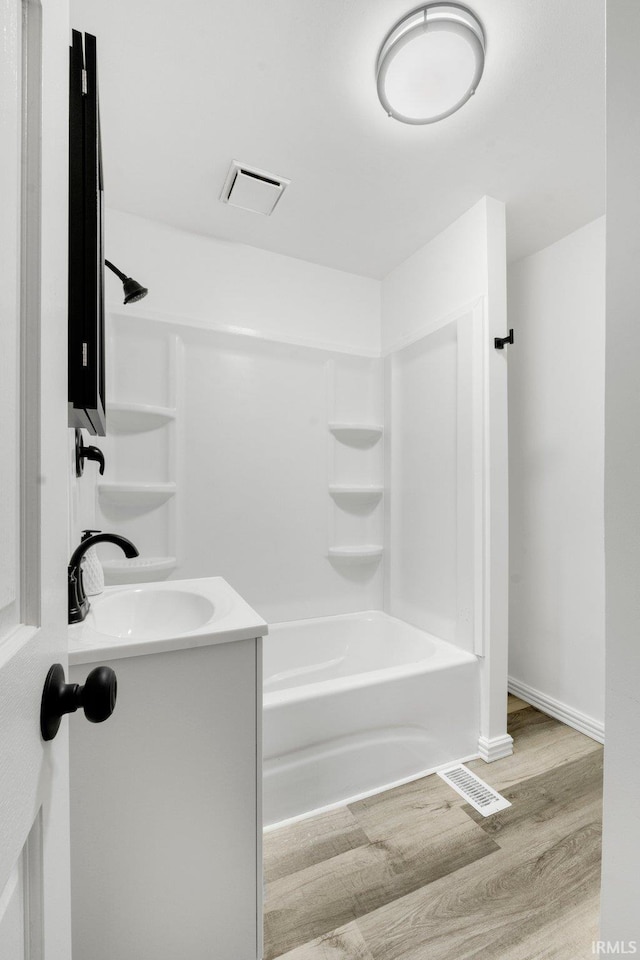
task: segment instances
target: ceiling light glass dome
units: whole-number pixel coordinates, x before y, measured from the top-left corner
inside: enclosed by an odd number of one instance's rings
[[[482,25],[472,12],[462,5],[435,3],[427,4],[407,15],[395,25],[386,38],[379,53],[376,70],[378,95],[387,114],[403,122],[411,124],[426,124],[435,122],[453,114],[473,95],[481,78],[484,66],[485,39]]]

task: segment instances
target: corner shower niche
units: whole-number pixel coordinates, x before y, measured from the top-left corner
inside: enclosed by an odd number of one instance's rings
[[[340,357],[327,363],[328,392],[329,472],[328,490],[330,498],[329,537],[328,558],[348,575],[350,566],[376,564],[383,555],[383,497],[384,493],[382,365],[380,360],[361,357]]]
[[[176,509],[178,490],[179,397],[182,374],[182,344],[180,338],[159,324],[149,325],[114,313],[110,316],[107,418],[107,436],[104,446],[107,470],[97,485],[96,520],[100,527],[124,534],[134,541],[140,550],[140,557],[128,561],[105,546],[101,556],[107,584],[123,583],[166,578],[178,565],[178,527]]]

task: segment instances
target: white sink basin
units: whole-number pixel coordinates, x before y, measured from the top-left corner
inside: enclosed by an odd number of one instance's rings
[[[162,638],[189,633],[220,617],[222,612],[209,598],[198,593],[182,590],[161,590],[141,587],[121,590],[92,605],[94,627],[100,633],[120,638],[141,639]]]
[[[221,577],[210,577],[115,586],[106,588],[101,595],[90,598],[90,609],[84,622],[69,627],[69,663],[87,663],[109,658],[143,655],[265,636],[268,631],[264,621]]]

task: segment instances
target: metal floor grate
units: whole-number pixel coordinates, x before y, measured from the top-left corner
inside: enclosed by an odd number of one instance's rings
[[[482,815],[487,817],[510,806],[512,804],[462,764],[458,765],[438,772],[439,776]]]

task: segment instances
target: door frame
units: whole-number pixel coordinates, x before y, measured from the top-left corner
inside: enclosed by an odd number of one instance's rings
[[[54,743],[43,744],[39,730],[40,699],[46,673],[52,662],[66,663],[67,637],[66,567],[68,554],[68,462],[66,392],[68,111],[69,10],[67,0],[0,0],[10,91],[4,91],[13,116],[19,116],[6,147],[18,160],[19,188],[7,197],[17,213],[16,250],[20,268],[15,274],[19,302],[4,319],[10,334],[13,327],[18,339],[16,402],[18,499],[16,505],[15,610],[0,648],[3,789],[0,795],[0,897],[11,879],[24,906],[24,951],[29,960],[69,960],[71,954],[69,868],[68,748],[66,723]]]
[[[39,183],[40,187],[39,224],[31,209],[33,237],[22,253],[39,259],[39,290],[25,291],[40,320],[27,347],[34,353],[26,372],[30,391],[34,384],[40,395],[32,393],[24,415],[32,418],[23,453],[30,476],[24,492],[27,500],[38,498],[40,514],[36,529],[32,519],[26,522],[24,555],[32,570],[37,562],[40,580],[37,599],[27,589],[24,594],[25,609],[31,614],[37,605],[43,640],[41,656],[41,684],[51,663],[59,660],[67,670],[67,593],[66,574],[69,552],[68,493],[70,469],[67,420],[68,174],[68,61],[70,18],[68,0],[23,0],[27,3],[41,3],[41,78]],[[64,721],[55,740],[43,746],[43,766],[48,782],[42,797],[42,836],[37,839],[43,861],[42,920],[44,960],[71,960],[69,783],[68,725]],[[38,403],[36,419],[32,405]]]
[[[41,241],[42,173],[40,132],[42,127],[42,8],[40,0],[22,0],[23,22],[22,55],[22,137],[20,219],[20,331],[19,346],[20,418],[19,548],[20,618],[22,623],[35,625],[40,623],[41,545],[41,509],[39,483],[41,456],[40,451],[41,393],[40,373],[41,359]]]

